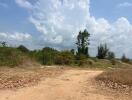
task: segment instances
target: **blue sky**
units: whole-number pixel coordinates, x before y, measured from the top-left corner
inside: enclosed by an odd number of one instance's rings
[[[132,16],[131,12],[132,14],[131,8],[132,10],[132,6],[131,3],[132,5],[132,0],[91,0],[91,14],[95,16],[97,18],[103,17],[104,18],[108,19],[108,20],[113,22],[114,21],[118,19],[120,17],[125,17],[130,21],[132,22]],[[124,4],[124,6],[120,7],[119,6],[120,4]],[[128,5],[126,4],[126,7],[125,4],[126,3],[129,3]]]
[[[90,54],[96,56],[97,46],[101,43],[107,43],[110,49],[116,53],[117,57],[120,57],[124,52],[128,56],[132,58],[132,52],[131,54],[132,45],[131,41],[132,37],[132,9],[132,0],[0,0],[0,41],[7,41],[11,45],[16,46],[22,44],[26,46],[31,49],[37,49],[42,47],[47,46],[53,47],[59,49],[67,49],[76,48],[75,43],[77,34],[79,30],[87,29],[91,33],[91,37]]]

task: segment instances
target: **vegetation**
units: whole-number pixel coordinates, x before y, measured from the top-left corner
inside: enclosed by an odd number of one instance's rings
[[[16,48],[22,52],[27,53],[29,52],[28,48],[24,47],[26,46],[21,45],[18,47]]]
[[[115,55],[114,52],[110,52],[109,50],[108,55],[108,59],[110,60],[115,59]]]
[[[80,55],[82,54],[88,57],[89,56],[88,49],[88,45],[90,44],[89,41],[90,34],[86,31],[88,30],[84,30],[83,32],[80,31],[77,37],[77,44],[76,42],[77,46],[77,50],[78,50],[77,54]]]
[[[127,85],[132,86],[132,77],[131,79],[132,73],[132,69],[127,69],[129,68],[125,69],[119,69],[107,71],[103,73],[97,77],[98,80],[102,80],[103,82],[108,83],[109,81],[115,83],[119,85],[119,84],[122,85]]]
[[[121,61],[126,63],[130,63],[130,59],[125,56],[125,55],[124,53],[121,59]]]
[[[100,45],[99,47],[98,45],[98,51],[97,58],[101,59],[105,59],[106,58],[109,51],[109,48],[108,50],[106,43],[105,45],[101,44]]]
[[[100,80],[107,83],[110,82],[116,83],[119,84],[126,84],[132,86],[132,77],[131,79],[132,73],[132,69],[130,68],[129,70],[131,60],[126,57],[125,54],[123,55],[121,59],[116,59],[115,56],[114,52],[110,51],[106,44],[100,44],[97,49],[98,50],[97,55],[96,57],[90,57],[89,52],[89,47],[90,41],[89,39],[90,35],[87,30],[83,30],[85,31],[80,31],[77,37],[77,41],[76,46],[77,44],[77,50],[72,49],[70,50],[60,50],[60,51],[53,48],[47,47],[42,48],[44,49],[36,50],[30,50],[26,47],[23,45],[21,45],[17,47],[9,47],[6,42],[0,42],[0,66],[7,66],[12,67],[19,66],[24,64],[29,61],[30,59],[31,63],[36,62],[43,65],[71,65],[85,68],[89,67],[90,68],[96,68],[109,69],[113,69],[113,68],[115,69],[113,70],[107,71],[97,77],[97,80]],[[14,84],[14,86],[19,87],[20,84]],[[117,69],[120,68],[120,70],[115,70],[116,69]],[[20,76],[16,78],[21,78],[21,76]],[[121,69],[123,68],[128,68],[126,69]],[[28,80],[30,78],[27,78],[27,82]],[[129,63],[130,64],[125,64],[125,63]],[[33,77],[35,78],[35,74]],[[34,79],[37,81],[36,79],[38,78]],[[6,81],[7,80],[3,81],[6,82]]]
[[[55,65],[53,64],[60,65],[73,65],[83,67],[99,67],[105,68],[112,67],[118,67],[117,61],[116,61],[114,52],[111,52],[107,46],[106,44],[100,44],[97,49],[98,49],[97,57],[90,57],[89,53],[88,51],[90,42],[89,37],[90,39],[90,33],[86,30],[78,32],[77,41],[76,46],[77,44],[77,50],[72,49],[70,50],[64,50],[60,51],[49,47],[44,47],[43,49],[37,50],[30,50],[26,47],[23,45],[21,45],[17,47],[9,47],[6,42],[0,42],[0,66],[18,66],[26,62],[27,59],[30,59],[31,61],[35,61],[43,65]],[[123,55],[122,60],[123,62],[127,62],[130,60],[124,56],[126,55]],[[105,59],[103,60],[97,60],[99,59]],[[76,51],[78,52],[75,52]]]
[[[15,48],[9,47],[0,47],[0,66],[17,66],[23,63],[24,59],[26,59],[26,56],[21,52]]]

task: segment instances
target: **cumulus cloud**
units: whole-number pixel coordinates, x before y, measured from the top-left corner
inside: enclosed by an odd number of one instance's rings
[[[1,39],[5,39],[17,41],[24,41],[30,39],[31,39],[32,36],[30,34],[26,33],[25,34],[23,33],[14,32],[16,33],[11,34],[13,33],[0,33],[0,37]]]
[[[132,27],[131,23],[127,20],[127,18],[122,17],[117,19],[115,22],[111,23],[106,19],[102,18],[96,18],[90,14],[90,0],[38,0],[35,4],[30,6],[32,6],[31,12],[29,17],[29,21],[34,24],[34,25],[39,32],[42,33],[38,40],[36,39],[37,44],[39,45],[52,46],[58,48],[74,48],[75,44],[76,37],[79,31],[84,29],[86,28],[91,34],[91,41],[90,50],[91,54],[95,55],[97,50],[97,46],[101,43],[107,43],[111,50],[115,52],[119,58],[123,53],[126,53],[129,57],[131,56],[132,57],[131,51],[132,47],[129,45],[132,45],[131,41],[132,35]],[[18,3],[22,3],[25,5],[30,5],[30,3],[26,0],[16,0],[20,2]],[[126,3],[123,4],[129,6],[130,6],[130,4]],[[23,2],[28,2],[27,4]],[[28,7],[23,6],[23,7],[28,8]]]
[[[30,47],[28,48],[33,48],[30,46],[32,42],[32,36],[30,34],[26,33],[21,33],[17,32],[11,33],[6,32],[8,33],[2,32],[0,32],[0,41],[6,41],[9,45],[13,45],[16,46],[21,44],[25,44],[23,45]]]
[[[126,53],[127,56],[132,57],[131,52],[130,50],[132,49],[131,45],[132,45],[131,41],[132,35],[132,26],[128,20],[126,18],[122,17],[120,18],[116,21],[113,23],[107,23],[105,27],[104,25],[104,30],[101,32],[97,31],[94,33],[96,34],[92,36],[92,41],[91,45],[95,45],[96,46],[92,47],[93,49],[99,45],[101,43],[107,43],[112,51],[114,51],[117,55],[119,57],[124,53]],[[92,27],[93,28],[95,25]],[[100,25],[102,25],[101,23]],[[107,29],[106,27],[107,25]],[[98,28],[97,26],[96,28]],[[95,30],[97,29],[93,29]]]

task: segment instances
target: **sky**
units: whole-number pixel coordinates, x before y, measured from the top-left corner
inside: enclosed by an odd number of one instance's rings
[[[9,45],[13,46],[17,46],[22,44],[31,49],[38,49],[42,48],[46,46],[53,47],[57,49],[69,49],[73,48],[76,49],[76,37],[79,31],[82,30],[87,29],[90,34],[91,34],[90,41],[89,51],[91,56],[96,56],[97,52],[97,46],[101,43],[107,43],[107,44],[111,51],[115,52],[116,56],[120,57],[124,54],[129,57],[132,58],[132,16],[132,0],[0,0],[0,41],[6,41]]]

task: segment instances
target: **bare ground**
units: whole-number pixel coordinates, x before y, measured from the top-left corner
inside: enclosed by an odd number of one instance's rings
[[[70,70],[66,70],[62,75],[58,76],[55,78],[51,77],[51,78],[42,79],[42,81],[37,85],[16,90],[17,91],[7,90],[1,90],[0,93],[0,100],[131,100],[131,97],[130,97],[126,95],[122,95],[122,94],[110,91],[109,90],[100,88],[101,87],[97,85],[95,80],[94,80],[96,76],[102,73],[102,71],[84,70],[72,69]]]

